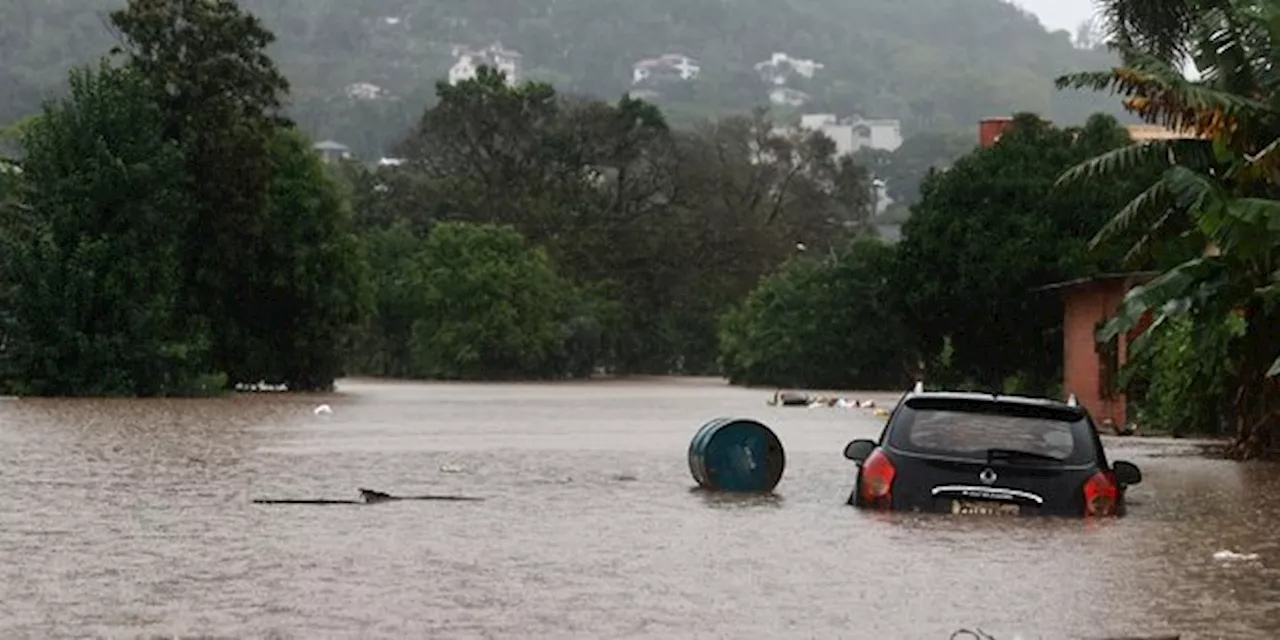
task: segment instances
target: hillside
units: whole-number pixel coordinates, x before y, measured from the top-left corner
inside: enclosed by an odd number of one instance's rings
[[[1066,32],[1047,33],[1034,17],[1000,0],[466,0],[242,0],[280,37],[273,54],[294,85],[293,115],[313,136],[339,138],[366,156],[379,153],[413,123],[455,61],[454,46],[481,48],[496,42],[521,54],[521,77],[548,80],[563,92],[613,98],[632,87],[634,63],[671,53],[691,57],[700,68],[695,80],[664,84],[653,98],[680,121],[768,104],[770,87],[754,67],[776,52],[821,64],[810,79],[796,72],[782,80],[786,87],[809,96],[802,110],[901,119],[906,133],[923,130],[968,130],[979,117],[1030,109],[1062,123],[1080,123],[1094,110],[1117,111],[1105,96],[1055,92],[1051,80],[1062,71],[1106,67],[1113,61],[1107,52],[1076,49]],[[5,0],[0,11],[0,124],[36,111],[41,97],[59,89],[70,66],[83,63],[108,50],[115,40],[104,25],[106,14],[124,0]]]

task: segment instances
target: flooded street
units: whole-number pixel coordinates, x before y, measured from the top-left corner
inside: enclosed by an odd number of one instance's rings
[[[0,638],[192,636],[298,638],[947,638],[959,628],[979,628],[997,638],[1074,638],[1181,633],[1184,638],[1267,638],[1280,636],[1280,467],[1203,459],[1188,444],[1109,438],[1109,456],[1138,463],[1147,478],[1130,492],[1130,516],[1119,521],[993,520],[867,514],[845,506],[854,468],[840,454],[847,440],[877,436],[883,421],[865,410],[768,408],[769,391],[734,389],[714,380],[683,380],[541,385],[416,385],[349,381],[325,398],[254,395],[203,401],[0,401]],[[694,491],[685,453],[700,424],[718,416],[755,417],[776,429],[789,459],[776,499],[715,499]],[[399,494],[453,494],[483,497],[485,502],[400,502],[363,506],[254,505],[254,498],[356,498],[358,486]],[[1215,560],[1222,549],[1260,554],[1256,561]],[[334,408],[331,416],[312,413],[321,402]]]

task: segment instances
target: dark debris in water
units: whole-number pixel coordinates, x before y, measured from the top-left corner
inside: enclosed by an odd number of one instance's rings
[[[996,637],[986,633],[980,629],[959,629],[951,634],[950,640],[998,640]],[[1164,635],[1140,636],[1127,635],[1123,636],[1109,636],[1101,637],[1091,640],[1181,640],[1180,634],[1162,634]]]
[[[377,491],[360,488],[360,499],[343,500],[339,499],[253,499],[253,504],[282,504],[305,505],[367,505],[398,501],[482,501],[484,498],[463,496],[441,495],[396,496]]]

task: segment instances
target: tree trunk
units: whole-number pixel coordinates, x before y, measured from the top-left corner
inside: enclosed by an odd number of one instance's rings
[[[1226,452],[1227,457],[1236,460],[1250,460],[1265,456],[1273,450],[1280,430],[1280,380],[1266,377],[1267,372],[1276,357],[1276,336],[1280,335],[1280,315],[1267,313],[1255,302],[1244,311],[1248,329],[1239,344],[1239,371],[1237,375],[1235,400],[1232,409],[1232,418],[1236,424],[1236,437]]]

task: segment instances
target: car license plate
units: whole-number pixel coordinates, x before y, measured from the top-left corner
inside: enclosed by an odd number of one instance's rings
[[[984,501],[952,500],[951,513],[961,515],[1015,516],[1020,514],[1020,508],[1018,504]]]

